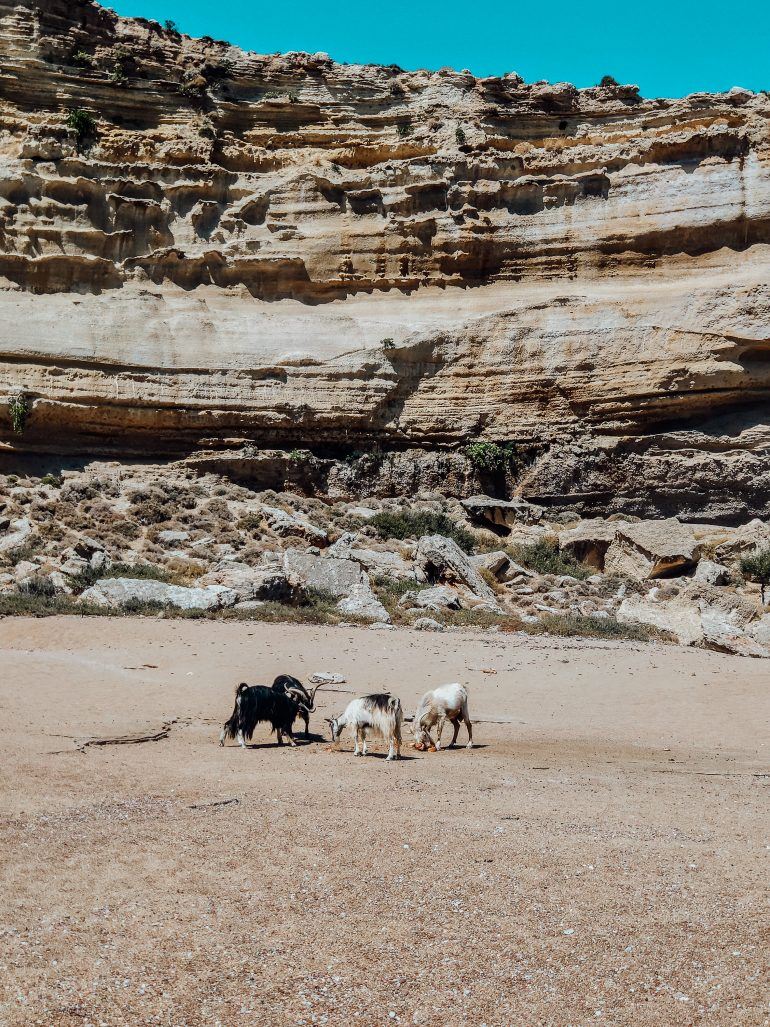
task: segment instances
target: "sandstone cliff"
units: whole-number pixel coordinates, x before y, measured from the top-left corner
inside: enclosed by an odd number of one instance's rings
[[[264,484],[278,484],[288,461],[263,451],[309,449],[307,488],[343,487],[339,458],[375,449],[378,458],[356,483],[381,494],[440,484],[460,495],[486,488],[591,513],[619,511],[738,521],[770,511],[770,98],[738,90],[677,100],[644,100],[632,86],[577,90],[568,84],[525,84],[516,75],[478,80],[465,71],[404,72],[395,67],[338,65],[322,54],[254,55],[209,39],[190,39],[142,20],[125,20],[87,0],[0,0],[0,397],[25,396],[23,432],[13,432],[9,405],[0,401],[0,439],[7,452],[176,456]],[[475,439],[508,445],[515,455],[505,473],[480,474],[462,452]]]

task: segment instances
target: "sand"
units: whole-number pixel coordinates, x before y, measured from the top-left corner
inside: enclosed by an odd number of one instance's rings
[[[766,927],[768,669],[765,663],[669,646],[487,635],[137,619],[102,619],[0,620],[0,876],[0,1024],[9,1025],[467,1024],[472,1026],[768,1024],[762,929]],[[405,749],[406,760],[385,764],[381,744],[368,759],[354,759],[349,738],[336,748],[320,737],[295,749],[277,749],[265,728],[247,751],[216,745],[238,681],[268,682],[280,671],[307,678],[314,670],[342,673],[347,683],[319,694],[313,730],[357,693],[390,688],[410,711],[425,688],[456,679],[467,684],[478,747],[427,754]],[[130,745],[83,745],[86,740],[127,734],[166,734],[158,740]]]

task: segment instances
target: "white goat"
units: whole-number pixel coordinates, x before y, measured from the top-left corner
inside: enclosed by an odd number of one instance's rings
[[[401,730],[403,718],[402,706],[399,699],[389,694],[372,694],[351,701],[341,716],[326,720],[330,725],[332,742],[336,742],[345,727],[349,727],[355,739],[354,756],[367,755],[367,732],[373,732],[383,737],[389,744],[388,760],[399,758],[402,739]],[[358,747],[362,741],[362,752]]]
[[[468,711],[468,695],[466,689],[457,682],[441,686],[424,694],[418,705],[414,718],[413,728],[415,740],[414,747],[419,750],[441,750],[441,736],[445,722],[448,718],[453,723],[454,733],[450,746],[456,743],[461,721],[465,723],[468,734],[467,748],[473,748],[472,733],[472,726]],[[435,746],[429,730],[436,725],[436,739]]]

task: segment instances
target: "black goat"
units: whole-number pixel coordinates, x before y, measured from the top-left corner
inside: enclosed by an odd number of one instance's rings
[[[295,699],[299,703],[298,716],[305,722],[305,737],[309,736],[309,714],[315,711],[314,701],[315,695],[320,685],[316,686],[311,694],[299,680],[290,675],[278,675],[272,685],[272,689]]]
[[[293,698],[282,692],[269,687],[260,685],[250,686],[242,681],[237,687],[233,712],[230,718],[223,726],[220,736],[220,746],[223,746],[226,738],[237,738],[239,745],[245,748],[245,739],[250,741],[258,722],[269,722],[277,737],[278,745],[283,745],[283,734],[287,735],[292,746],[296,745],[292,731],[294,721],[299,712],[299,703]]]

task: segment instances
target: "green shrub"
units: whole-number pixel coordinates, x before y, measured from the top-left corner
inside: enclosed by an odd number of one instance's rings
[[[57,488],[61,488],[63,481],[62,477],[47,473],[41,480],[41,484],[51,486]]]
[[[614,77],[610,75],[604,75],[601,79],[599,85],[603,87],[614,87],[619,85],[618,81]]]
[[[172,577],[167,570],[160,566],[148,564],[139,564],[132,566],[121,563],[115,563],[109,568],[98,573],[98,578],[118,578],[123,577],[127,578],[151,580],[173,583]]]
[[[77,138],[77,146],[78,150],[85,148],[93,142],[97,136],[97,129],[96,122],[92,114],[84,109],[76,108],[69,112],[66,121],[67,127],[75,131]]]
[[[466,143],[466,136],[464,131],[459,125],[455,131],[455,135],[457,143],[462,146]]]
[[[166,19],[164,23],[164,27],[167,31],[172,33],[179,34],[179,30],[176,23],[171,19]]]
[[[394,339],[391,337],[387,337],[381,340],[381,344],[384,350],[392,350],[395,346]]]
[[[475,538],[466,528],[451,519],[444,514],[427,511],[404,511],[396,513],[386,512],[378,513],[369,522],[384,539],[398,539],[419,538],[426,535],[437,534],[451,538],[467,553],[472,552],[475,546]]]
[[[41,575],[34,575],[21,582],[18,587],[18,592],[23,595],[27,596],[46,597],[52,597],[56,595],[56,589],[53,583],[48,577]]]
[[[467,445],[464,451],[466,456],[477,470],[491,472],[501,471],[516,461],[516,452],[512,445],[500,445],[496,443],[483,441],[476,441]]]
[[[655,640],[664,641],[672,641],[672,636],[655,628],[641,624],[629,624],[623,623],[612,617],[604,618],[571,614],[551,614],[543,616],[538,625],[527,625],[525,630],[534,634],[546,634],[570,637],[574,636],[643,641]]]
[[[82,68],[90,68],[94,65],[94,60],[93,56],[86,52],[79,49],[72,57],[72,62],[76,65]]]
[[[584,579],[591,574],[592,570],[565,555],[561,554],[556,543],[545,539],[541,539],[533,543],[516,545],[507,550],[514,561],[541,574],[570,575],[579,579]]]
[[[759,583],[761,590],[761,600],[764,606],[765,598],[765,589],[770,583],[770,547],[763,549],[759,549],[753,553],[742,557],[740,565],[742,573],[747,577]]]
[[[25,429],[31,407],[28,399],[25,393],[21,392],[11,397],[8,402],[9,413],[13,432],[18,435],[22,435]]]
[[[412,131],[412,127],[410,123],[404,122],[405,123],[400,123],[396,126],[397,132],[400,137],[407,137],[411,135]]]

